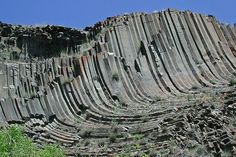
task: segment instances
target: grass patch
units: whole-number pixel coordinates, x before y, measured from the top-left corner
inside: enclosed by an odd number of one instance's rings
[[[65,153],[59,148],[55,145],[46,145],[41,149],[40,149],[35,146],[30,138],[25,136],[23,133],[23,129],[18,126],[10,126],[9,128],[0,130],[0,148],[1,156],[6,157],[50,157],[54,156],[59,157],[65,157]]]

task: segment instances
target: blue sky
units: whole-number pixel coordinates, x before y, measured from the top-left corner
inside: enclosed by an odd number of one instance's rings
[[[223,22],[231,24],[236,23],[236,0],[0,0],[0,21],[8,23],[17,24],[29,25],[40,24],[50,24],[68,26],[68,27],[83,28],[86,26],[90,26],[94,24],[98,21],[106,19],[106,17],[118,15],[123,13],[140,12],[140,11],[147,12],[159,11],[163,9],[171,8],[175,8],[181,10],[190,10],[195,12],[214,15],[219,20]]]

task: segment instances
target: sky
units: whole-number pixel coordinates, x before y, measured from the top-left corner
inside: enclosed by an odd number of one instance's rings
[[[0,0],[0,21],[6,23],[26,25],[44,25],[48,24],[53,25],[60,25],[68,27],[78,28],[82,29],[88,26],[93,26],[96,22],[105,20],[108,16],[114,16],[126,13],[137,12],[145,12],[150,13],[154,11],[160,11],[164,9],[170,8],[174,8],[180,10],[190,10],[194,12],[213,15],[220,21],[228,24],[232,24],[236,23],[236,0]]]

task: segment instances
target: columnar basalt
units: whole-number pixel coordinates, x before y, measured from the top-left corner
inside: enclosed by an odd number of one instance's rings
[[[1,57],[0,74],[0,125],[4,127],[13,123],[20,123],[25,126],[27,134],[39,145],[46,143],[57,143],[67,150],[67,156],[89,156],[93,155],[104,156],[111,156],[124,153],[133,156],[139,156],[146,154],[153,156],[180,156],[184,155],[195,156],[230,156],[234,156],[236,152],[236,124],[235,117],[236,105],[234,80],[236,75],[236,26],[219,23],[213,16],[207,16],[186,11],[169,10],[151,14],[137,13],[113,17],[81,30],[66,28],[59,26],[44,26],[36,27],[17,26],[0,23],[0,53]]]

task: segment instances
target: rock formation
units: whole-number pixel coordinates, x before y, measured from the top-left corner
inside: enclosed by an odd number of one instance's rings
[[[57,26],[23,26],[0,23],[0,54],[1,58],[0,67],[0,125],[4,127],[10,124],[19,123],[25,126],[26,132],[39,146],[45,143],[57,143],[66,150],[68,156],[89,156],[93,155],[104,156],[112,156],[118,154],[128,154],[132,156],[141,156],[145,154],[151,156],[206,156],[233,156],[236,152],[236,96],[235,78],[236,74],[236,26],[222,24],[212,16],[193,13],[188,11],[178,11],[169,9],[163,12],[148,14],[144,13],[136,13],[108,18],[104,22],[99,22],[92,27],[87,27],[83,30],[79,30]]]

